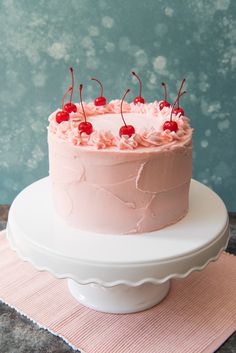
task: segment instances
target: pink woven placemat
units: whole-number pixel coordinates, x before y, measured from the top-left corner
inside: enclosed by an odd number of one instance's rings
[[[73,346],[87,353],[134,353],[138,352],[153,353],[203,353],[214,352],[236,329],[236,257],[223,253],[217,262],[209,264],[203,271],[193,273],[184,280],[173,280],[171,290],[168,296],[162,303],[151,309],[140,313],[121,315],[105,314],[91,310],[83,306],[73,299],[69,292],[66,280],[57,279],[47,272],[39,272],[30,264],[21,260],[10,247],[3,231],[0,235],[0,299],[55,334],[62,337]]]

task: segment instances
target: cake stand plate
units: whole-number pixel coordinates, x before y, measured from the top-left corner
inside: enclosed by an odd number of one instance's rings
[[[49,178],[44,178],[30,185],[19,194],[14,201],[10,210],[7,228],[7,233],[11,246],[23,259],[31,262],[37,269],[49,271],[59,278],[68,278],[68,283],[71,294],[81,303],[95,310],[113,313],[128,313],[141,311],[158,304],[169,292],[171,278],[184,278],[195,270],[201,270],[211,261],[216,260],[221,252],[227,245],[229,235],[228,214],[223,202],[214,192],[199,182],[192,180],[190,190],[190,205],[188,214],[178,223],[158,231],[136,235],[125,235],[95,234],[68,227],[54,212],[51,196],[50,183]]]

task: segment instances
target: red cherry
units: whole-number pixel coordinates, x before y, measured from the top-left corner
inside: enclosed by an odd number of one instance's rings
[[[59,124],[64,121],[68,121],[70,117],[68,112],[64,111],[60,111],[56,113],[56,120],[58,124]]]
[[[93,131],[93,127],[91,123],[89,122],[84,122],[86,121],[82,122],[78,125],[79,132],[82,133],[84,132],[85,133],[88,135],[90,135]]]
[[[94,101],[95,106],[103,106],[107,104],[106,99],[103,95],[103,86],[101,82],[97,79],[93,77],[92,76],[91,80],[95,81],[99,84],[101,89],[101,93],[99,97],[97,97]]]
[[[77,112],[77,108],[75,104],[73,103],[72,102],[72,98],[74,87],[74,74],[73,69],[71,66],[70,68],[71,75],[72,81],[71,91],[70,96],[70,102],[65,104],[64,106],[64,110],[68,112],[69,113],[73,112]]]
[[[139,103],[144,104],[145,102],[144,98],[140,96],[137,97],[133,100],[134,104],[138,104]]]
[[[64,102],[65,98],[67,95],[72,89],[72,87],[70,87],[65,93],[63,96],[62,101],[62,110],[58,112],[57,112],[56,116],[56,120],[59,124],[63,121],[68,121],[70,117],[69,114],[69,112],[64,110]]]
[[[179,90],[177,97],[172,107],[170,118],[170,122],[172,119],[172,114],[179,115],[177,114],[184,115],[184,111],[183,109],[179,107],[175,108],[175,106],[178,102],[179,103],[180,98],[185,94],[186,94],[186,91],[181,92],[181,90]]]
[[[87,120],[84,108],[82,98],[82,94],[83,86],[81,83],[80,86],[79,90],[80,96],[80,100],[83,113],[85,121],[80,123],[78,127],[80,133],[84,132],[88,135],[90,135],[93,131],[93,127],[91,123],[89,122],[87,122]]]
[[[178,128],[178,126],[176,122],[174,121],[166,121],[163,125],[163,130],[168,130],[172,131],[177,132]]]
[[[159,103],[159,109],[161,110],[165,107],[169,107],[171,106],[169,102],[167,102],[167,92],[166,85],[163,81],[162,84],[164,95],[164,100]]]
[[[135,130],[133,126],[131,125],[125,125],[121,127],[119,131],[119,134],[121,138],[124,135],[126,135],[130,137],[134,134],[135,134]]]
[[[144,98],[142,96],[142,82],[139,76],[133,71],[131,72],[133,76],[134,76],[138,79],[139,83],[139,96],[136,97],[133,101],[133,102],[135,105],[139,103],[144,104],[145,102]]]
[[[73,112],[75,113],[77,112],[77,108],[75,104],[73,103],[69,103],[71,102],[67,103],[64,105],[64,111],[68,112],[69,113]]]
[[[94,100],[94,104],[97,106],[103,106],[107,104],[106,102],[106,98],[102,96],[99,97],[98,97]]]
[[[166,121],[163,125],[163,130],[167,130],[168,128],[168,130],[177,132],[178,128],[178,126],[176,122],[174,121],[172,121],[172,115],[174,111],[175,108],[174,108],[178,101],[179,101],[180,97],[184,95],[187,92],[185,91],[181,93],[180,94],[181,90],[179,90],[177,97],[172,107],[170,117],[170,121]],[[177,109],[181,109],[182,110],[181,108],[177,108]]]
[[[119,136],[122,137],[124,135],[128,135],[130,138],[135,132],[135,128],[131,125],[127,125],[124,119],[123,113],[122,109],[124,100],[126,96],[130,91],[130,89],[127,89],[127,90],[123,96],[121,102],[121,108],[120,106],[121,112],[121,116],[124,123],[124,126],[121,127],[119,131]]]
[[[186,80],[187,79],[183,79],[180,86],[177,97],[177,102],[175,103],[179,104],[176,106],[178,107],[173,109],[173,114],[177,115],[179,114],[181,115],[179,116],[184,115],[184,111],[181,107],[180,109],[179,102],[180,98],[184,93],[182,94],[181,92],[184,84]]]
[[[159,109],[161,110],[165,107],[170,107],[171,106],[169,102],[165,101],[161,101],[159,104]]]
[[[184,110],[183,109],[179,107],[180,108],[174,108],[173,110],[173,114],[181,116],[185,115],[184,114]]]

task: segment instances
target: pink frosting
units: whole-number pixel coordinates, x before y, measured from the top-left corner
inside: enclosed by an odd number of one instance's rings
[[[97,132],[99,131],[94,131],[90,136],[88,141],[88,145],[94,146],[98,149],[104,149],[108,147],[116,146],[116,140],[112,133],[109,131],[103,131]]]
[[[176,222],[186,214],[188,209],[188,195],[191,176],[192,149],[190,143],[182,145],[173,145],[169,150],[156,148],[135,148],[137,143],[135,139],[122,137],[119,141],[119,149],[103,149],[108,142],[113,143],[108,138],[104,138],[104,145],[92,150],[84,147],[79,148],[60,139],[48,131],[50,177],[52,182],[52,191],[55,209],[62,219],[69,225],[85,231],[114,234],[125,234],[149,232]]]
[[[98,149],[104,149],[133,150],[133,149],[159,146],[168,147],[167,145],[176,143],[185,142],[191,139],[192,133],[189,123],[189,119],[184,116],[179,116],[173,115],[172,120],[176,121],[178,125],[178,130],[176,133],[168,130],[163,131],[163,126],[164,122],[170,119],[171,108],[166,107],[160,111],[158,102],[149,103],[143,104],[123,103],[123,112],[126,120],[131,119],[136,131],[134,135],[129,138],[125,136],[120,137],[118,131],[123,124],[120,114],[120,100],[114,100],[102,107],[96,107],[93,103],[83,104],[87,118],[94,126],[94,132],[90,135],[82,134],[82,137],[78,130],[79,123],[84,120],[81,104],[77,104],[77,113],[70,113],[70,120],[59,124],[56,121],[56,115],[57,111],[51,114],[49,118],[49,131],[54,134],[59,138],[68,142],[76,146],[89,146]]]

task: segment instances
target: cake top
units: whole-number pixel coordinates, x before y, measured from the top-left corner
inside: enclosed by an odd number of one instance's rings
[[[83,86],[81,84],[79,89],[80,97],[80,103],[76,104],[72,102],[72,97],[74,86],[74,79],[73,70],[71,67],[72,81],[72,85],[65,94],[62,101],[62,108],[52,113],[49,118],[49,132],[53,134],[58,138],[74,145],[94,149],[131,150],[150,148],[169,149],[171,146],[185,144],[191,142],[192,132],[188,118],[184,116],[184,111],[179,105],[179,99],[186,92],[182,90],[185,80],[182,81],[176,100],[172,106],[167,100],[166,85],[162,83],[164,94],[164,99],[159,102],[146,103],[142,95],[142,84],[140,79],[135,72],[131,72],[138,80],[140,85],[139,96],[136,97],[132,103],[125,102],[125,99],[130,90],[128,89],[121,100],[113,100],[108,103],[103,95],[103,87],[100,81],[95,78],[91,79],[98,82],[101,88],[101,94],[92,102],[88,103],[84,103],[82,97]],[[70,94],[70,102],[64,105],[64,101],[67,94]]]

